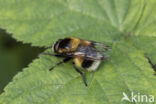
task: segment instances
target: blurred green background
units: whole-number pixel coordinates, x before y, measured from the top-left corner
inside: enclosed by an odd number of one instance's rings
[[[38,54],[42,52],[43,52],[44,49],[43,48],[33,47],[29,44],[23,44],[22,42],[18,42],[14,39],[11,36],[11,34],[7,34],[5,30],[0,29],[0,93],[2,93],[5,86],[12,80],[13,76],[23,69],[25,66],[26,68],[28,64],[31,63],[34,58],[37,58]]]

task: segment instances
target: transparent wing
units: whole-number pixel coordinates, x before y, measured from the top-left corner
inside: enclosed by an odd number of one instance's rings
[[[90,60],[103,60],[105,58],[102,56],[98,57],[100,56],[96,57],[98,56],[94,56],[94,54],[90,55],[86,54],[87,53],[77,52],[71,52],[73,53],[69,52],[71,53],[66,53],[66,55],[64,56],[70,57],[77,58],[75,57],[80,58],[84,58]]]
[[[94,41],[90,41],[95,48],[99,51],[102,52],[111,51],[112,49],[112,48],[104,43]]]
[[[111,48],[107,46],[100,43],[100,44],[96,42],[93,46],[79,46],[77,50],[78,51],[67,53],[66,54],[67,56],[76,57],[80,57],[91,60],[103,60],[109,58],[109,56],[106,52],[106,51],[110,51]]]
[[[95,41],[91,41],[93,45],[98,51],[99,53],[100,51],[100,54],[105,58],[103,59],[108,59],[112,51],[112,50],[111,46],[107,45],[104,43],[97,42]]]

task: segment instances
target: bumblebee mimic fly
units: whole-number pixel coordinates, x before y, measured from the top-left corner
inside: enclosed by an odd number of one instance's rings
[[[72,64],[74,68],[81,76],[85,85],[87,86],[86,78],[85,77],[83,73],[78,69],[81,68],[88,71],[95,71],[103,60],[106,60],[108,58],[108,54],[107,56],[106,52],[111,50],[111,47],[99,42],[92,41],[88,40],[84,40],[79,38],[71,37],[65,37],[67,38],[57,40],[53,46],[52,49],[55,53],[56,54],[49,54],[49,53],[46,55],[57,56],[55,57],[60,57],[64,58],[63,60],[59,62],[54,66],[49,69],[51,71],[55,67],[60,64],[68,62],[69,60],[73,60],[72,63]]]

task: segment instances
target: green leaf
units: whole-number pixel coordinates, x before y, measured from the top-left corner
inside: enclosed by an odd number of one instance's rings
[[[4,90],[6,91],[0,96],[0,103],[5,104],[72,104],[122,104],[129,104],[130,102],[126,101],[120,101],[123,97],[123,92],[125,92],[131,101],[131,92],[137,95],[151,95],[156,96],[156,76],[152,75],[155,73],[148,61],[146,57],[150,59],[153,64],[156,64],[155,46],[156,24],[156,0],[81,0],[30,0],[0,0],[0,26],[5,29],[10,33],[12,33],[14,38],[25,43],[30,43],[35,46],[42,46],[47,47],[49,46],[58,39],[63,37],[72,36],[80,37],[86,39],[109,43],[112,44],[112,53],[109,60],[103,62],[97,71],[93,72],[86,72],[85,75],[89,86],[86,88],[80,75],[75,71],[70,62],[56,67],[51,73],[47,70],[61,60],[57,58],[44,55],[40,55],[38,59],[34,60],[28,67],[14,77],[12,82],[10,82]],[[149,101],[147,103],[144,98],[144,103],[147,104]],[[138,102],[131,102],[134,103],[140,103]]]

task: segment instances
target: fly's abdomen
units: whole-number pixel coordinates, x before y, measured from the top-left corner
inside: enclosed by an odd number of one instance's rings
[[[88,71],[95,71],[99,66],[101,62],[101,60],[85,60],[87,59],[83,60],[82,64],[82,68],[86,69]]]

